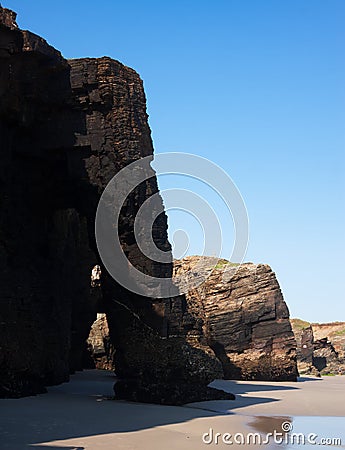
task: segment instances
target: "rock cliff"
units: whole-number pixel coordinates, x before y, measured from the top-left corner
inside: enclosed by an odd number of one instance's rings
[[[291,325],[295,336],[297,347],[296,352],[297,358],[297,362],[299,373],[303,373],[306,371],[310,371],[313,363],[314,341],[313,331],[311,325],[307,322],[302,321],[297,319],[291,319]]]
[[[306,322],[299,319],[290,319],[297,343],[297,353],[298,369],[301,374],[324,375],[335,374],[345,374],[345,322],[324,323],[324,324]]]
[[[191,313],[202,325],[202,333],[191,330],[187,336],[191,344],[208,352],[213,351],[222,364],[225,378],[231,379],[280,380],[296,380],[297,375],[296,358],[296,344],[289,320],[289,312],[274,273],[268,265],[247,263],[239,266],[220,260],[211,274],[204,283],[186,295],[187,303]],[[175,275],[194,269],[199,262],[200,257],[187,257],[174,263]],[[204,257],[203,268],[195,273],[196,277],[201,275],[202,270],[208,271],[214,264],[213,258]]]
[[[316,342],[323,340],[326,338],[330,341],[334,349],[337,353],[340,358],[345,359],[345,322],[334,322],[332,323],[314,323],[311,325],[313,330],[314,338]]]
[[[184,296],[165,299],[143,298],[122,288],[103,269],[96,248],[94,233],[95,212],[101,194],[110,179],[130,162],[153,153],[142,80],[135,71],[110,58],[66,60],[42,38],[18,28],[15,13],[0,7],[0,200],[1,204],[0,235],[1,330],[0,339],[0,396],[15,397],[42,392],[46,386],[68,380],[70,371],[81,369],[86,340],[97,312],[106,312],[109,325],[110,340],[116,349],[116,374],[123,380],[116,384],[115,391],[118,398],[174,404],[210,398],[230,398],[225,393],[207,388],[207,384],[223,372],[217,358],[189,345],[186,335],[191,329],[199,330],[200,324],[190,315]],[[155,263],[142,256],[133,238],[134,217],[145,199],[159,191],[154,173],[151,178],[137,187],[130,195],[122,210],[119,225],[121,243],[132,264],[157,277],[171,276],[172,264]],[[152,233],[154,241],[160,249],[170,252],[166,216],[162,213],[156,220]],[[97,284],[90,278],[95,265],[101,266],[102,280]]]

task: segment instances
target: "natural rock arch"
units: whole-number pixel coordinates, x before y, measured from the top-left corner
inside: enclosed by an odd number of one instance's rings
[[[116,348],[118,376],[125,378],[117,387],[118,397],[136,400],[178,404],[189,401],[231,396],[206,387],[208,383],[222,374],[220,363],[216,358],[188,344],[185,338],[187,331],[198,325],[189,313],[184,296],[167,299],[144,298],[123,289],[103,270],[101,290],[90,285],[90,273],[95,264],[100,264],[94,237],[94,219],[98,200],[109,180],[123,167],[134,160],[153,153],[144,92],[142,82],[135,71],[110,58],[66,60],[43,39],[29,32],[18,29],[13,12],[0,7],[0,130],[1,152],[0,185],[2,214],[0,223],[1,311],[0,396],[15,397],[42,392],[46,386],[68,380],[71,371],[81,369],[84,345],[100,303],[107,314],[111,338]],[[153,177],[137,188],[122,213],[121,239],[132,262],[138,257],[138,249],[132,241],[133,216],[146,198],[158,191],[157,180]],[[162,214],[156,221],[153,238],[160,248],[169,251],[166,217]],[[146,270],[156,276],[171,276],[172,264],[157,264],[147,261]]]

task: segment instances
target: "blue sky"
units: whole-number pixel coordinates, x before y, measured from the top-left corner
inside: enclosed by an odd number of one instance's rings
[[[108,55],[137,70],[144,79],[153,138],[156,152],[176,151],[193,153],[210,159],[225,169],[240,189],[247,206],[250,222],[250,239],[246,261],[269,263],[276,273],[292,315],[313,321],[345,320],[345,302],[343,290],[345,249],[344,229],[345,165],[345,63],[344,54],[345,32],[345,2],[341,0],[248,0],[207,1],[199,0],[165,2],[152,0],[124,2],[104,0],[98,4],[90,1],[30,2],[6,0],[2,5],[18,11],[18,24],[43,36],[67,57],[99,56]],[[172,213],[169,219],[170,233],[187,224],[196,240],[190,247],[191,254],[199,251],[198,232],[192,222],[181,215]],[[169,182],[161,180],[160,186],[169,186]],[[233,226],[229,221],[229,236]]]

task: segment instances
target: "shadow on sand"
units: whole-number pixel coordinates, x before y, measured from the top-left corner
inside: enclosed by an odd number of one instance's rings
[[[318,381],[322,381],[322,378],[320,377],[298,377],[298,381],[299,383],[301,382]]]
[[[35,445],[31,445],[29,448],[32,450],[85,450],[85,447],[65,446],[61,447],[56,446],[52,446],[38,445],[40,446]]]
[[[245,394],[250,392],[271,391],[294,390],[298,389],[296,382],[296,386],[287,386],[279,382],[272,384],[269,382],[263,382],[261,385],[260,382],[243,382],[245,381],[238,382],[234,380],[217,380],[210,385],[219,389],[222,389],[227,392],[231,392],[237,395]]]
[[[262,403],[274,402],[278,399],[255,397],[240,397],[244,392],[259,391],[290,390],[299,388],[270,384],[255,384],[221,380],[217,381],[217,387],[236,394],[238,398],[234,401],[227,401],[223,412],[219,408],[213,409],[214,401],[212,408],[200,407],[196,404],[191,404],[184,407],[164,406],[149,404],[140,404],[111,400],[113,389],[114,377],[111,373],[102,371],[84,371],[73,376],[71,382],[50,388],[47,394],[15,400],[0,400],[0,420],[1,450],[22,450],[29,449],[46,450],[56,449],[83,450],[84,447],[67,447],[47,446],[47,443],[62,440],[114,433],[121,433],[142,430],[169,424],[176,424],[202,417],[213,417],[230,414],[225,409],[233,410],[239,407]],[[224,407],[223,400],[220,406]]]

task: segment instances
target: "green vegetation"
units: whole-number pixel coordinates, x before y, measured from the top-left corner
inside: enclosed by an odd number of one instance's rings
[[[241,265],[238,263],[234,263],[229,261],[225,259],[220,259],[215,267],[215,269],[221,269],[226,267],[224,266],[228,266],[235,267]]]
[[[334,332],[334,335],[339,336],[344,336],[345,334],[345,327],[344,329]]]
[[[308,328],[310,325],[310,323],[306,321],[297,318],[295,319],[291,319],[291,321],[293,325],[296,329],[301,329]]]

